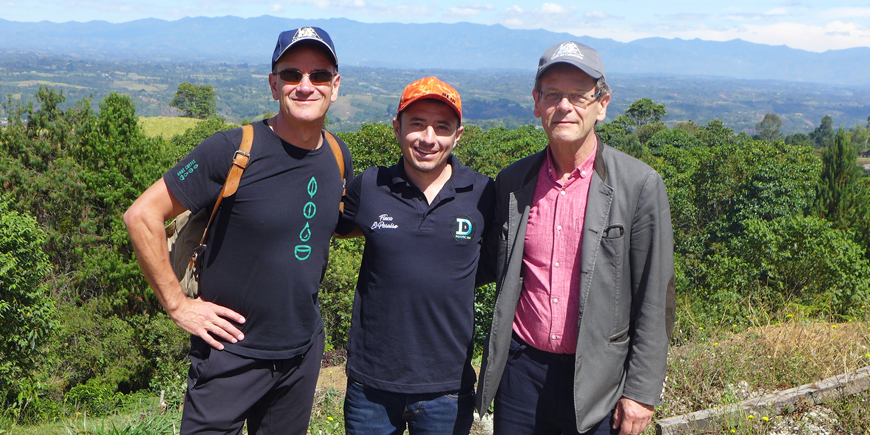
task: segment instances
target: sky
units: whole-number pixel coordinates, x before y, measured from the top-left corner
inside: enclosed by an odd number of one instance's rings
[[[723,41],[737,39],[771,45],[784,45],[794,48],[818,52],[856,47],[870,47],[870,4],[865,0],[783,0],[675,0],[652,2],[645,0],[567,1],[503,0],[472,4],[463,0],[40,0],[0,0],[0,18],[12,21],[34,22],[43,20],[55,22],[104,20],[115,24],[146,18],[169,20],[199,16],[211,17],[232,15],[246,18],[269,15],[286,18],[320,19],[325,18],[345,18],[363,22],[440,23],[469,22],[489,25],[500,24],[513,29],[540,29],[626,42],[647,37],[656,37]]]

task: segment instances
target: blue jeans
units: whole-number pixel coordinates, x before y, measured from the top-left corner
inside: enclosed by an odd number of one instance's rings
[[[473,390],[435,393],[412,394],[389,392],[362,385],[349,379],[347,387],[344,408],[345,429],[348,435],[387,435],[392,434],[401,435],[406,427],[411,435],[465,435],[469,433],[473,420],[473,411],[474,403]]]

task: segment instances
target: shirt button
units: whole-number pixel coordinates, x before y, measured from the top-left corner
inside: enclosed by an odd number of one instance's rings
[[[558,298],[554,298],[553,301],[554,303],[558,303],[559,301],[559,299]]]
[[[555,267],[559,267],[560,263],[559,265],[559,262],[555,262],[554,265]]]
[[[563,189],[561,192],[560,190],[560,195],[564,196],[566,193]]]
[[[583,171],[581,171],[580,175],[582,176],[580,177],[585,177],[587,173],[584,169]]]
[[[558,337],[554,334],[555,335],[551,335],[551,339],[556,340],[557,338]]]
[[[556,229],[560,231],[562,230],[562,226],[560,225],[559,225],[555,228],[558,228]]]

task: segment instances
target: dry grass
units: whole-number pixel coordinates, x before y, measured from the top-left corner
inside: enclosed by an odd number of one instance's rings
[[[751,328],[739,334],[731,334],[716,330],[695,342],[672,348],[669,356],[668,379],[665,390],[665,405],[657,410],[659,418],[670,417],[726,404],[738,403],[749,398],[810,383],[870,365],[870,325],[865,322],[853,322],[837,324],[790,322]]]

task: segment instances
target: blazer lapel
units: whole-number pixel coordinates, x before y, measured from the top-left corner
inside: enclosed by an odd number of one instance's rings
[[[609,217],[613,200],[613,188],[607,184],[607,169],[601,156],[603,148],[600,143],[598,152],[596,156],[594,174],[591,181],[586,207],[581,250],[580,309],[578,322],[582,319],[584,310],[591,286],[596,260],[604,232],[609,221]]]

